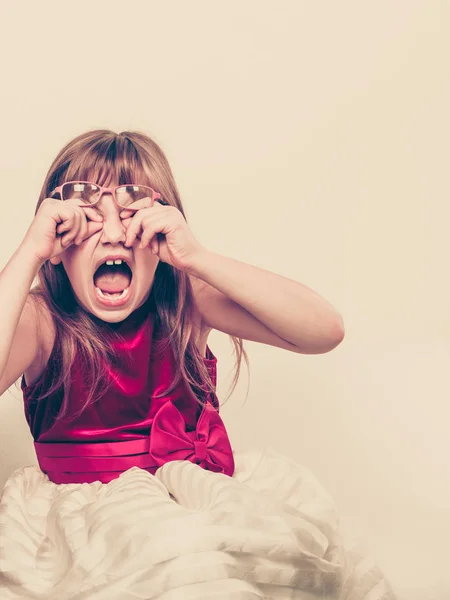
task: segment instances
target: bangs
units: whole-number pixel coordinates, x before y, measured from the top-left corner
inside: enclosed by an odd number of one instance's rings
[[[88,181],[107,188],[113,184],[120,185],[129,183],[152,186],[148,171],[143,163],[140,155],[131,141],[123,137],[115,137],[108,140],[104,139],[86,147],[78,148],[76,154],[69,164],[60,184],[66,181]]]

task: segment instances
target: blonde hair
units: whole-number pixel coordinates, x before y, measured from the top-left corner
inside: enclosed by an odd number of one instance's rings
[[[66,181],[81,180],[90,180],[105,186],[113,179],[119,185],[136,181],[150,186],[161,194],[167,203],[178,208],[186,219],[172,172],[165,155],[159,146],[150,138],[142,133],[133,131],[117,133],[107,130],[94,130],[80,135],[67,144],[59,153],[50,168],[44,182],[36,208],[35,215],[43,200],[48,197],[55,188]],[[90,393],[76,417],[95,401],[94,395],[96,391],[102,396],[106,391],[105,387],[99,393],[95,384],[106,380],[106,363],[115,359],[112,345],[99,334],[98,326],[90,313],[77,301],[62,263],[55,265],[47,260],[38,271],[38,285],[30,291],[31,299],[43,301],[49,310],[56,329],[55,345],[61,365],[48,391],[36,399],[42,399],[64,387],[64,396],[57,419],[62,419],[69,414],[69,392],[71,381],[71,368],[77,349],[91,376],[87,384]],[[169,346],[173,352],[177,369],[175,377],[168,389],[159,395],[169,394],[183,379],[197,402],[202,403],[200,399],[202,393],[215,394],[214,384],[194,339],[194,299],[192,287],[188,275],[160,261],[156,270],[153,285],[147,302],[155,311],[155,318],[163,334],[163,347]],[[248,368],[248,357],[243,347],[243,339],[230,335],[236,359],[234,376],[227,399],[236,387],[243,357]],[[112,331],[112,337],[120,337],[118,333]]]

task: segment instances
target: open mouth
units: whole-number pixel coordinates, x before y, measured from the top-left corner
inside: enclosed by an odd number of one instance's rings
[[[106,301],[110,304],[116,304],[117,301],[126,300],[128,295],[133,275],[132,271],[128,264],[121,258],[116,260],[108,260],[99,266],[95,272],[93,278],[94,285],[97,297]]]

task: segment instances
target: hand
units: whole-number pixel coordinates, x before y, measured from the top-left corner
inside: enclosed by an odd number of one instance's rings
[[[137,237],[141,240],[139,247],[143,248],[149,246],[153,254],[157,255],[159,259],[180,270],[188,269],[194,257],[205,250],[194,237],[181,212],[175,207],[162,205],[156,201],[152,207],[150,198],[144,198],[134,202],[121,211],[120,215],[127,230],[125,246],[131,246]]]
[[[47,260],[58,257],[73,243],[77,245],[103,228],[103,218],[94,209],[83,204],[78,200],[70,200],[64,201],[52,198],[44,198],[26,234],[22,243],[31,249],[39,261],[43,263]]]

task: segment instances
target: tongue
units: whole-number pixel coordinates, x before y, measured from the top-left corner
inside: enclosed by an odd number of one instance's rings
[[[130,285],[131,279],[128,269],[126,272],[124,269],[112,268],[108,268],[108,266],[102,266],[97,271],[94,277],[94,285],[104,292],[115,293],[120,293]]]

